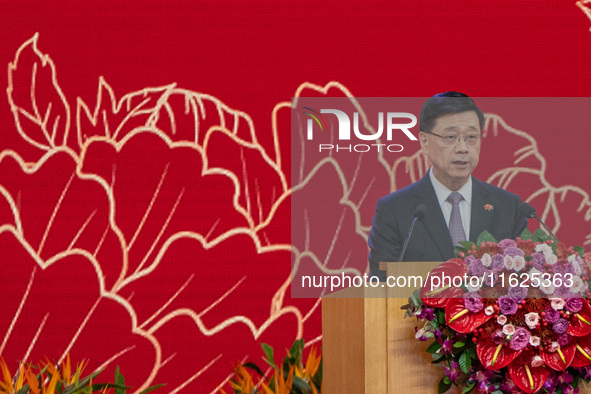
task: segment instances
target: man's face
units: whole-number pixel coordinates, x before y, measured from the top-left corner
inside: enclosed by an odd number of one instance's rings
[[[478,163],[481,143],[481,139],[473,146],[468,145],[462,138],[468,134],[481,134],[479,119],[473,110],[459,113],[442,115],[437,119],[431,132],[443,136],[456,135],[461,137],[455,145],[448,146],[441,137],[420,131],[419,137],[422,151],[427,155],[433,166],[433,174],[440,182],[454,192],[462,187],[468,180]]]

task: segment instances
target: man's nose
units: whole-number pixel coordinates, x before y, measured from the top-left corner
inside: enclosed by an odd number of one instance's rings
[[[468,151],[468,146],[465,140],[465,136],[464,138],[463,136],[459,138],[458,141],[455,146],[455,151],[458,152],[463,152]]]

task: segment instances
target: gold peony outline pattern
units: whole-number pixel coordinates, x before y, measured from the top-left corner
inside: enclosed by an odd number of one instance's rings
[[[591,22],[591,8],[588,6],[591,5],[591,1],[589,0],[580,0],[575,3],[575,4],[589,19]],[[591,27],[589,29],[591,32]]]
[[[14,196],[0,183],[0,203],[5,202],[13,222],[0,225],[0,234],[8,232],[15,237],[41,270],[48,270],[58,261],[74,254],[84,256],[94,268],[100,291],[99,297],[112,300],[127,312],[132,322],[131,332],[147,340],[156,349],[153,368],[138,390],[145,388],[157,379],[159,371],[174,360],[174,353],[163,360],[161,345],[155,333],[175,319],[187,316],[204,337],[211,337],[236,324],[244,325],[256,341],[284,316],[291,315],[296,318],[295,337],[305,335],[305,325],[311,318],[319,319],[319,300],[314,300],[311,305],[299,308],[296,300],[289,300],[290,276],[281,279],[273,296],[259,303],[269,305],[269,315],[261,325],[247,316],[235,314],[209,327],[202,318],[209,310],[220,307],[225,299],[250,278],[244,276],[238,283],[230,283],[221,297],[202,311],[179,307],[169,311],[170,306],[194,279],[191,275],[156,312],[140,323],[130,297],[124,298],[119,293],[128,286],[154,273],[168,250],[177,241],[185,239],[197,242],[207,251],[238,235],[249,237],[259,255],[280,252],[292,254],[295,271],[302,259],[309,259],[325,274],[344,271],[359,274],[361,270],[347,265],[347,261],[330,264],[330,258],[341,231],[353,232],[356,239],[366,241],[372,219],[361,215],[361,205],[371,203],[373,180],[361,186],[358,176],[364,163],[358,162],[352,174],[345,172],[338,157],[332,156],[317,162],[295,162],[301,167],[299,178],[290,189],[286,175],[290,165],[282,160],[281,150],[288,142],[278,137],[285,126],[278,118],[292,107],[290,102],[277,103],[272,113],[272,146],[265,147],[260,143],[251,118],[244,112],[232,109],[215,97],[179,88],[174,84],[162,87],[147,88],[126,94],[118,100],[111,86],[101,76],[94,110],[79,97],[76,102],[76,136],[72,139],[70,107],[58,83],[55,65],[49,56],[39,51],[37,34],[18,48],[14,61],[9,64],[8,100],[15,119],[16,128],[22,139],[42,152],[36,161],[27,161],[16,151],[5,149],[0,154],[0,162],[13,159],[25,174],[35,174],[56,155],[67,155],[76,165],[72,177],[99,185],[108,203],[109,210],[107,230],[116,234],[122,257],[121,268],[116,280],[108,287],[97,253],[75,247],[78,238],[93,219],[93,214],[86,219],[67,249],[44,259],[40,257],[43,244],[37,249],[28,242],[22,222],[19,196]],[[187,230],[175,232],[162,241],[161,234],[154,241],[146,258],[133,272],[129,272],[129,254],[133,241],[150,214],[151,207],[159,195],[160,186],[154,191],[150,204],[133,237],[128,239],[117,223],[117,202],[113,192],[115,175],[110,180],[84,171],[83,167],[89,147],[97,142],[108,144],[118,153],[131,141],[148,133],[164,142],[168,149],[188,148],[203,162],[202,177],[221,176],[233,183],[232,210],[245,220],[246,225],[227,229],[212,237],[213,228],[203,233]],[[344,228],[339,221],[326,255],[320,256],[307,243],[293,246],[289,240],[276,240],[265,232],[282,213],[281,207],[288,203],[292,194],[305,189],[320,170],[328,166],[333,169],[342,191],[341,206],[354,216],[354,228]],[[591,205],[588,192],[574,185],[553,186],[546,178],[547,163],[537,148],[536,140],[525,132],[512,128],[498,115],[488,114],[485,134],[498,135],[499,126],[529,143],[515,152],[514,166],[496,171],[487,181],[509,188],[515,178],[524,174],[534,175],[542,186],[524,199],[529,200],[547,195],[541,218],[546,219],[551,215],[556,219],[553,230],[559,231],[562,224],[558,203],[572,192],[582,198],[576,212],[585,212],[584,221],[591,221]],[[420,152],[388,162],[381,151],[371,161],[380,168],[393,191],[402,186],[396,182],[400,171],[413,182],[428,170],[428,162]],[[234,171],[210,163],[209,147],[220,134],[239,147],[241,168]],[[347,97],[360,114],[367,129],[375,132],[363,109],[350,91],[337,81],[321,86],[306,82],[299,86],[294,95],[296,99],[310,93],[323,95],[334,94]],[[31,71],[30,103],[22,104],[16,94],[15,76],[20,70],[20,59],[29,49],[36,58]],[[262,163],[275,178],[270,198],[260,190],[262,183],[250,183],[252,175],[245,152],[257,154],[259,168]],[[38,77],[45,68],[54,90],[53,99],[44,105],[37,101]],[[197,370],[189,373],[171,392],[178,392],[202,376],[223,357],[219,354]],[[192,131],[184,134],[179,125],[182,119],[175,112],[171,103],[172,98],[184,101],[185,115],[193,121]],[[0,356],[9,340],[34,278],[33,273],[26,291],[0,346]],[[63,353],[62,358],[74,345],[92,314],[91,310]],[[56,205],[44,233],[49,232],[68,188],[66,187]],[[518,165],[531,156],[540,163],[539,169]],[[102,366],[114,363],[123,353],[118,353],[103,362]],[[308,345],[321,340],[320,334],[307,339]],[[84,127],[85,122],[102,132],[97,134]],[[228,375],[215,385],[214,391],[226,383]],[[360,197],[352,200],[353,191],[360,186]],[[37,334],[32,340],[25,358],[36,343]],[[162,185],[167,174],[163,171],[157,184]],[[214,114],[214,124],[207,125],[209,114]],[[116,124],[110,120],[113,116],[123,117]],[[167,215],[173,217],[175,204]],[[591,245],[591,233],[585,243]],[[182,199],[182,191],[176,201]]]

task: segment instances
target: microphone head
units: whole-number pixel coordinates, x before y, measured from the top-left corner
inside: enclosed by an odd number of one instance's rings
[[[519,210],[520,214],[529,219],[530,218],[536,218],[537,216],[535,208],[527,202],[524,202],[520,205]]]
[[[424,204],[419,204],[415,210],[415,214],[414,216],[421,220],[423,219],[427,211],[427,206]]]

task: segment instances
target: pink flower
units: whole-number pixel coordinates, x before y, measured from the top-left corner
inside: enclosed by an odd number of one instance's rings
[[[503,327],[502,332],[506,335],[512,335],[516,332],[516,328],[511,324],[505,324]]]
[[[536,336],[531,336],[529,342],[531,346],[535,347],[539,346],[541,341],[540,337]]]
[[[501,325],[505,325],[507,322],[507,318],[506,316],[501,314],[497,318],[497,322]]]
[[[538,367],[539,367],[545,363],[539,355],[535,355],[532,359],[531,364],[531,366],[535,368]]]
[[[494,208],[495,207],[491,204],[485,204],[484,207],[485,210],[488,211],[492,211]]]
[[[551,298],[550,301],[551,301],[551,305],[554,310],[561,310],[563,309],[565,305],[565,301],[563,299],[559,298]]]
[[[494,313],[494,309],[493,306],[487,306],[484,310],[485,315],[489,316],[493,314]]]
[[[514,259],[510,256],[505,254],[503,262],[506,269],[510,270],[514,269],[515,264]]]
[[[492,260],[491,256],[487,253],[485,253],[481,258],[481,262],[484,267],[490,267]]]
[[[535,328],[539,321],[539,317],[538,313],[534,312],[530,312],[525,315],[525,322],[528,327],[528,328],[533,329]]]

